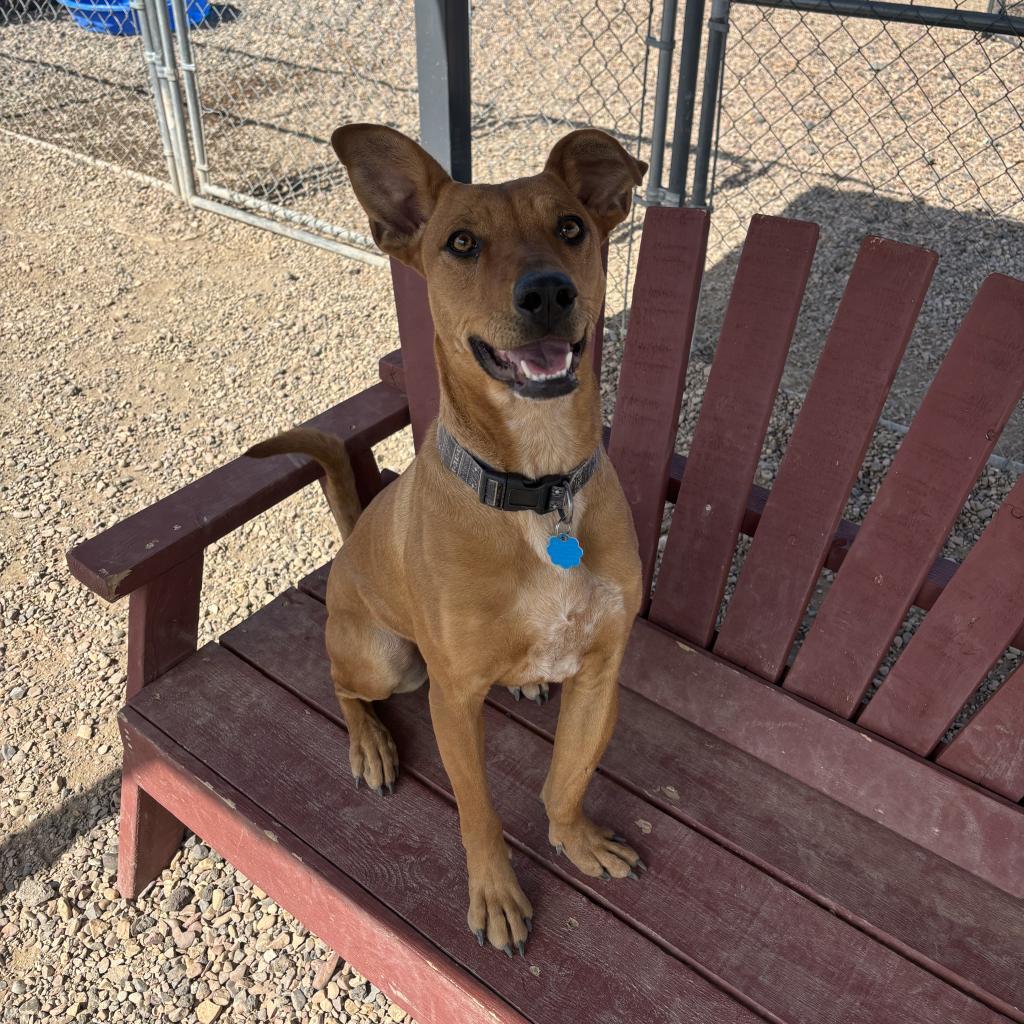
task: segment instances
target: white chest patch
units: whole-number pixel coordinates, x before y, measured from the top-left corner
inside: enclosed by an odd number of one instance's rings
[[[521,596],[517,604],[517,620],[525,631],[528,645],[527,655],[516,678],[509,682],[515,685],[563,681],[577,673],[601,626],[624,612],[624,603],[619,588],[587,569],[585,554],[583,565],[568,570],[553,566],[547,554],[547,544],[552,531],[550,519],[531,516],[528,539],[542,566],[533,575],[538,582]]]

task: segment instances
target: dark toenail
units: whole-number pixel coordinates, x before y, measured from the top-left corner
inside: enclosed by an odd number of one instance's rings
[[[358,790],[362,781],[362,776],[356,776],[354,781],[356,790]]]
[[[389,796],[394,794],[394,784],[391,782],[386,783],[386,788]]]
[[[484,946],[485,942],[485,934],[483,929],[474,930],[474,934],[477,940],[479,946]]]
[[[384,790],[383,786],[378,786],[374,791],[378,796],[383,797],[384,795]]]
[[[522,694],[521,688],[515,687],[510,690],[515,701],[520,701]]]
[[[564,848],[562,844],[558,843],[559,844],[555,844],[555,850],[556,854],[560,856],[564,854]]]
[[[621,844],[626,844],[626,839],[622,836],[615,832],[611,837],[613,842]]]
[[[512,949],[510,945],[507,944],[502,947],[502,951],[503,951],[509,959],[513,958],[513,953]]]
[[[525,925],[528,933],[532,932],[533,923],[531,918],[527,917],[529,918],[525,918]]]
[[[633,880],[639,880],[639,876],[635,873],[637,872],[630,870],[626,877]]]
[[[648,870],[647,866],[642,860],[638,858],[636,862],[635,866],[639,871],[644,872]]]
[[[521,958],[525,959],[525,941],[521,940],[517,942],[517,947],[519,954]]]
[[[602,869],[601,876],[602,880],[610,880],[611,876],[606,869]]]
[[[539,692],[535,698],[534,697],[534,702],[540,707],[544,702]]]

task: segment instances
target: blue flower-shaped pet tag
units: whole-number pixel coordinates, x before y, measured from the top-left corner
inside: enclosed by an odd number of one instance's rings
[[[550,537],[547,546],[547,552],[551,562],[555,565],[564,569],[572,568],[579,565],[583,557],[583,550],[577,538],[568,534],[557,534]]]

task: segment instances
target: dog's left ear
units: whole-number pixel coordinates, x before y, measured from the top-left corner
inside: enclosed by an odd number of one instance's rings
[[[605,237],[629,212],[633,187],[640,185],[648,164],[631,156],[613,137],[598,129],[580,129],[565,136],[552,149],[544,169],[560,178],[587,209]]]

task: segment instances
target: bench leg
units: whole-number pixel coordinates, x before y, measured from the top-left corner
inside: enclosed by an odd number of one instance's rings
[[[130,595],[127,695],[130,701],[143,687],[195,651],[197,642],[203,559],[201,554],[175,567]],[[184,826],[136,783],[133,767],[133,752],[126,742],[121,792],[120,827],[117,888],[124,899],[133,899],[169,864],[183,837]]]
[[[118,859],[117,889],[124,899],[132,900],[167,867],[183,840],[184,826],[136,784],[127,767],[122,778]]]

